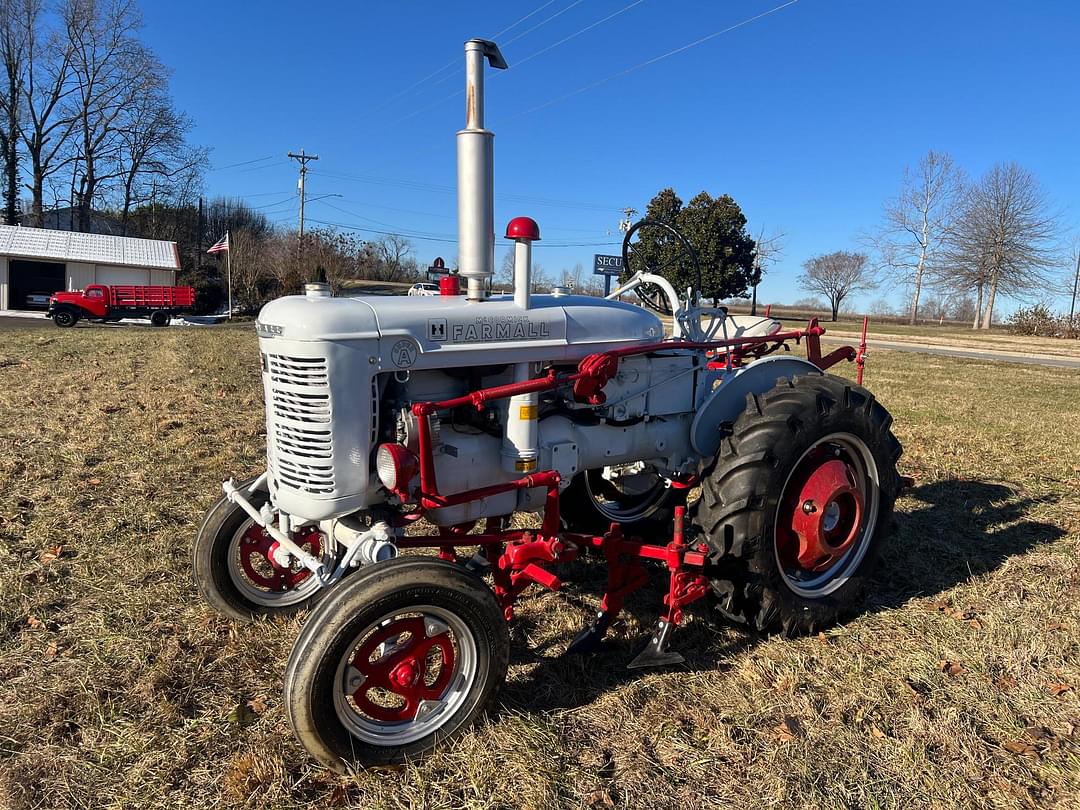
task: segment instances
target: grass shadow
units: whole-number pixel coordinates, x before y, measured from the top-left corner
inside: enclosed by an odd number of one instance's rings
[[[885,548],[863,612],[893,609],[913,598],[932,596],[999,567],[1007,560],[1065,535],[1060,527],[1026,518],[1032,508],[1058,500],[1054,495],[1031,497],[1009,483],[977,480],[946,480],[915,487],[904,494],[918,505],[896,512],[894,531]],[[565,657],[556,652],[571,640],[547,640],[532,648],[521,640],[535,635],[544,614],[515,618],[521,625],[513,635],[512,662],[535,665],[527,675],[509,680],[503,689],[502,708],[538,712],[577,708],[592,702],[602,693],[639,678],[650,670],[627,670],[627,665],[647,641],[647,636],[608,638],[602,651],[593,655]],[[718,632],[705,601],[696,604],[695,618],[676,632],[671,646],[687,658],[684,664],[666,668],[677,672],[725,669],[732,658],[758,643],[762,637],[750,632]],[[592,618],[593,603],[584,594],[601,595],[606,581],[601,563],[577,568],[560,597],[570,609],[580,608],[582,626]],[[645,629],[653,626],[662,603],[665,575],[657,568],[649,584],[628,600],[627,609]]]
[[[948,590],[974,577],[994,570],[1011,557],[1023,554],[1036,547],[1063,537],[1065,532],[1061,527],[1027,518],[1031,509],[1060,500],[1056,495],[1029,496],[1015,485],[999,481],[952,479],[925,484],[905,491],[906,498],[918,504],[895,513],[895,529],[883,552],[866,610],[894,608],[913,598],[929,596]]]

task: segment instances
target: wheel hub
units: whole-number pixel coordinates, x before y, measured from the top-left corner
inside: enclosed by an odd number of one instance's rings
[[[261,526],[253,524],[244,534],[239,545],[241,569],[251,582],[269,591],[282,592],[294,589],[309,578],[312,572],[298,563],[284,566],[278,562],[279,546]],[[321,555],[321,535],[317,527],[309,526],[296,532],[293,541],[317,558]]]
[[[837,457],[807,459],[810,463],[799,478],[791,481],[789,487],[793,494],[791,507],[784,511],[791,517],[778,525],[781,559],[790,566],[806,572],[820,573],[828,570],[838,562],[857,540],[861,532],[864,500],[855,471],[849,463]]]
[[[349,665],[356,674],[347,680],[345,688],[361,712],[378,721],[399,722],[416,720],[423,705],[441,701],[453,675],[456,655],[449,628],[437,622],[426,621],[422,616],[394,619],[369,636],[357,650]]]

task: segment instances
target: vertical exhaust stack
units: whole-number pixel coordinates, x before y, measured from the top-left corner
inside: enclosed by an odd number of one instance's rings
[[[466,279],[468,300],[482,300],[486,294],[485,284],[494,272],[493,133],[484,128],[484,59],[495,69],[506,69],[507,65],[495,42],[474,38],[465,43],[466,81],[466,127],[457,133],[459,274]]]

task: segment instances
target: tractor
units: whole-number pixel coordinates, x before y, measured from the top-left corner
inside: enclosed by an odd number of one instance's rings
[[[266,409],[266,470],[252,480],[224,482],[222,498],[206,513],[194,545],[194,580],[207,603],[237,621],[311,609],[284,673],[284,705],[293,733],[316,760],[335,770],[412,762],[455,738],[491,707],[506,676],[515,600],[529,587],[560,588],[558,564],[588,557],[606,563],[606,587],[597,613],[568,647],[568,654],[595,653],[628,597],[658,573],[667,585],[656,625],[631,667],[669,666],[684,660],[671,643],[688,605],[706,599],[722,617],[762,632],[808,633],[842,619],[859,609],[902,482],[895,467],[901,452],[887,411],[861,384],[865,342],[822,355],[819,324],[788,330],[776,319],[729,316],[724,308],[703,306],[697,289],[678,291],[637,246],[648,229],[694,271],[695,250],[673,227],[646,219],[630,228],[623,239],[624,280],[606,299],[559,290],[533,295],[530,274],[539,225],[525,216],[512,219],[504,234],[514,244],[513,294],[489,293],[494,266],[493,133],[484,127],[484,69],[507,67],[495,43],[474,38],[465,44],[466,125],[457,135],[459,274],[443,278],[438,296],[336,296],[321,282],[265,305],[256,321]],[[825,372],[839,362],[857,363],[859,383]]]

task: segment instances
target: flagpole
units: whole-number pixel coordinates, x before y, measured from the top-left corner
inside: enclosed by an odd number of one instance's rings
[[[231,277],[231,244],[229,244],[229,233],[227,229],[226,236],[226,243],[227,247],[226,251],[227,257],[227,276],[228,298],[228,310],[227,319],[231,319],[233,312],[232,296]]]

